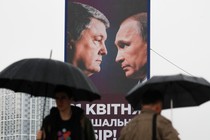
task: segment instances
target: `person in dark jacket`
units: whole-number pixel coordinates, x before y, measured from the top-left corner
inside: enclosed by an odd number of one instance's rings
[[[56,88],[55,93],[56,104],[58,106],[56,107],[51,108],[50,114],[44,118],[41,129],[37,133],[37,140],[95,140],[95,136],[92,124],[90,120],[85,116],[84,110],[78,107],[70,105],[72,104],[73,98],[71,93],[68,89],[63,87],[58,87],[60,88]]]
[[[159,92],[156,90],[149,90],[147,93],[142,96],[141,101],[142,106],[141,109],[141,113],[135,117],[121,130],[121,133],[119,139],[120,140],[169,140],[180,140],[179,135],[179,134],[173,126],[170,120],[161,115],[162,108],[163,104],[163,95]],[[156,116],[156,119],[153,118]]]

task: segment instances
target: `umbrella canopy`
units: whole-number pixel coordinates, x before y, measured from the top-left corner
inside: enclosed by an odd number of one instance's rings
[[[210,83],[203,78],[184,75],[182,74],[177,74],[179,75],[159,76],[154,76],[142,85],[137,85],[132,89],[129,91],[126,97],[127,101],[131,104],[134,109],[137,110],[141,109],[141,101],[140,101],[143,94],[147,94],[147,91],[153,89],[163,93],[164,97],[164,102],[163,109],[167,109],[172,107],[171,105],[171,101],[173,101],[173,108],[184,107],[193,106],[197,106],[205,102],[210,100]]]
[[[0,72],[0,88],[5,88],[10,89],[16,92],[22,92],[30,94],[34,96],[54,97],[53,92],[57,86],[64,86],[69,87],[72,91],[73,96],[75,101],[92,101],[101,98],[97,90],[89,78],[84,75],[82,71],[70,64],[62,62],[57,60],[37,58],[33,59],[24,59],[16,62],[10,65]]]

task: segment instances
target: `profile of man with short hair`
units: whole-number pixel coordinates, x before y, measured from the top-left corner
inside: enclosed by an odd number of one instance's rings
[[[107,34],[106,30],[110,25],[109,21],[104,14],[95,8],[91,6],[84,4],[76,2],[68,2],[68,5],[66,17],[67,22],[66,25],[66,61],[81,69],[87,76],[91,76],[92,74],[100,71],[101,70],[102,56],[107,55],[107,51],[106,47],[105,42],[107,38]]]
[[[122,69],[125,73],[125,76],[128,78],[137,79],[141,82],[145,80],[147,75],[147,14],[146,12],[142,12],[131,16],[127,18],[122,22],[116,35],[115,41],[115,45],[116,45],[118,51],[117,54],[115,61],[120,64]]]

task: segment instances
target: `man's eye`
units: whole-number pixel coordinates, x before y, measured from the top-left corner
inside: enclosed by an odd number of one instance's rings
[[[94,40],[94,44],[98,46],[99,44],[100,46],[101,41],[102,40]]]
[[[125,48],[128,47],[128,44],[124,43],[123,43],[119,44],[120,49],[121,48]]]
[[[120,44],[119,47],[121,48],[125,48],[125,44]]]

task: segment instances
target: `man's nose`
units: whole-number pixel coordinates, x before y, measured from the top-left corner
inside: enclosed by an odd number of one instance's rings
[[[118,63],[122,63],[124,61],[123,52],[119,50],[118,49],[117,55],[115,61]]]
[[[60,102],[58,103],[63,102],[64,99],[62,98],[56,98],[56,102]]]
[[[99,50],[99,54],[102,55],[107,55],[108,52],[107,51],[106,45],[104,43],[101,45],[101,49]]]

